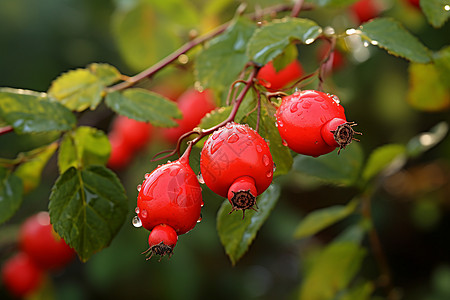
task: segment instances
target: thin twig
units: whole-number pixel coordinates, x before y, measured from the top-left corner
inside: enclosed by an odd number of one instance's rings
[[[13,127],[11,126],[4,126],[6,127],[1,127],[0,130],[0,135],[2,135],[13,131]]]
[[[302,9],[304,2],[304,0],[297,0],[295,3],[291,13],[291,17],[297,17]]]

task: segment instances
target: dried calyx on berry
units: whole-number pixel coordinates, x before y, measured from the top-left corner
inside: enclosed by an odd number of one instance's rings
[[[232,206],[232,212],[236,210],[243,210],[243,218],[247,209],[255,209],[256,203],[256,197],[265,191],[272,181],[274,165],[271,153],[265,140],[254,130],[247,125],[231,122],[217,130],[207,139],[201,152],[200,165],[201,172],[204,182],[212,191],[221,196],[228,198]]]
[[[177,242],[178,238],[177,234],[173,228],[164,224],[160,224],[162,225],[155,226],[150,233],[148,241],[149,243],[149,247],[143,254],[148,255],[147,260],[151,258],[154,255],[159,255],[161,260],[163,256],[168,255],[169,259],[173,253],[173,249]]]

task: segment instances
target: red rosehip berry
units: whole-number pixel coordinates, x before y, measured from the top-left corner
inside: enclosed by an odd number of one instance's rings
[[[19,235],[19,242],[21,250],[25,253],[34,261],[36,265],[45,270],[52,269],[59,269],[65,266],[74,259],[75,253],[55,231],[50,223],[50,218],[48,212],[39,212],[29,218],[22,224]]]
[[[178,126],[173,128],[166,128],[161,131],[163,136],[169,143],[176,143],[181,135],[194,129],[205,115],[216,107],[214,101],[212,91],[208,90],[201,92],[194,89],[188,89],[178,98],[177,103],[179,108],[182,113],[182,119],[175,120],[178,124]]]
[[[381,13],[382,9],[380,5],[375,1],[377,0],[360,0],[350,6],[350,9],[355,17],[358,24],[360,24],[368,21],[376,17]]]
[[[192,145],[190,144],[183,155],[177,160],[158,167],[148,175],[139,189],[136,212],[144,228],[148,230],[153,230],[157,226],[163,224],[168,227],[171,227],[177,235],[183,234],[194,228],[201,215],[201,208],[203,205],[201,188],[196,175],[189,164],[189,157]],[[167,250],[164,254],[170,254],[174,245],[165,245],[171,247],[170,252]]]
[[[112,131],[108,136],[109,141],[111,145],[111,152],[107,164],[108,167],[115,170],[119,170],[125,168],[130,162],[132,158],[132,151],[129,147],[124,138],[124,137],[116,132]]]
[[[3,284],[10,293],[16,297],[24,297],[30,295],[39,288],[43,280],[43,272],[26,253],[20,252],[4,262],[1,271],[1,276]]]
[[[178,241],[178,236],[173,228],[165,224],[161,224],[154,227],[151,231],[149,235],[148,244],[149,242],[149,249],[145,252],[150,252],[150,256],[147,259],[151,258],[153,254],[160,255],[161,259],[165,255],[169,255],[169,259],[173,253],[173,249]]]
[[[151,124],[144,122],[139,121],[120,115],[118,115],[113,122],[112,125],[111,131],[116,132],[119,136],[123,137],[124,143],[128,146],[131,151],[130,152],[138,151],[147,145],[150,141],[152,136],[153,128]]]
[[[288,84],[300,79],[304,72],[302,67],[299,61],[295,59],[284,68],[277,72],[271,61],[261,68],[257,74],[257,78],[260,84],[264,86],[268,91],[274,91],[279,90],[287,86]]]
[[[201,152],[200,165],[201,172],[204,182],[212,191],[221,196],[229,199],[233,210],[242,210],[244,214],[246,209],[252,209],[256,202],[256,197],[265,191],[272,181],[274,165],[271,153],[265,140],[254,130],[247,125],[233,123],[229,123],[215,131],[206,141]]]
[[[277,125],[278,130],[283,140],[289,148],[298,153],[315,157],[328,153],[339,147],[339,151],[347,146],[353,139],[355,133],[360,134],[352,129],[354,123],[346,121],[344,110],[337,96],[327,94],[319,91],[311,90],[307,90],[297,92],[289,96],[284,97],[281,104],[276,113]]]

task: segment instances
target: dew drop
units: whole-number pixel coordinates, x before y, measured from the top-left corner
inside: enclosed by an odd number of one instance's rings
[[[145,179],[148,179],[150,177],[150,173],[146,173],[144,176]]]
[[[340,102],[340,98],[339,100],[338,96],[334,95],[331,95],[331,97],[335,102],[335,103],[339,104]]]
[[[137,186],[137,191],[140,192],[142,185],[140,184],[138,185]]]
[[[275,126],[278,127],[278,122],[275,122]]]
[[[204,201],[202,199],[200,206],[203,207],[204,205]]]
[[[243,133],[241,134],[246,134],[247,133],[245,129],[243,127],[239,126],[236,127],[236,128],[238,132]]]
[[[200,216],[197,221],[197,223],[200,223],[202,220],[202,216],[200,213]]]
[[[132,220],[132,225],[137,228],[141,227],[142,225],[142,223],[139,217],[137,216],[135,216]]]
[[[283,127],[284,125],[285,124],[281,121],[279,121],[278,124],[279,127]]]
[[[290,109],[291,113],[295,113],[298,109],[298,104],[299,103],[295,102],[291,104]]]
[[[368,41],[364,41],[363,44],[363,46],[367,48],[369,45],[370,45]]]
[[[257,144],[256,147],[257,152],[262,152],[262,148],[261,145]]]
[[[230,135],[227,140],[229,144],[230,143],[234,143],[238,141],[239,140],[239,136],[235,133],[234,133]]]
[[[169,161],[168,159],[167,164],[171,163],[170,159]]]
[[[233,127],[231,123],[227,123],[225,127],[228,129],[231,129]]]
[[[282,145],[287,146],[288,146],[288,145],[287,141],[283,139],[282,141]]]
[[[269,157],[265,154],[264,154],[263,158],[263,162],[264,166],[268,167],[267,166],[269,165],[270,161]]]
[[[309,101],[305,101],[302,105],[303,108],[305,109],[309,109],[312,105],[313,104]]]
[[[205,184],[205,182],[201,173],[200,172],[197,176],[198,182],[201,184]]]
[[[267,171],[266,175],[268,178],[272,177],[273,173],[273,172],[274,171],[271,170]]]
[[[329,107],[325,104],[321,104],[322,109],[327,110],[328,108]]]
[[[268,146],[270,146],[270,140],[266,139],[264,139]]]
[[[140,211],[138,206],[137,208],[136,206],[135,211],[136,212],[134,213],[139,214]]]
[[[212,136],[212,139],[215,140],[220,136],[221,132],[222,131],[215,131]]]
[[[211,154],[214,154],[222,145],[224,141],[222,140],[218,142],[213,144],[211,147]]]
[[[276,165],[277,164],[273,163],[273,172],[277,171],[276,170]]]
[[[141,217],[145,219],[145,217],[146,219],[148,215],[148,211],[144,209],[143,211],[142,209],[141,216]]]

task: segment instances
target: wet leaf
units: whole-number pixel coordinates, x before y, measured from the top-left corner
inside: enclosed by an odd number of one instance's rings
[[[20,134],[27,133],[35,133],[55,131],[66,131],[72,129],[76,123],[76,118],[67,108],[56,102],[49,101],[45,93],[38,93],[33,91],[7,88],[2,88],[0,91],[0,117],[6,122],[13,127],[16,132]]]
[[[140,88],[131,88],[119,93],[118,91],[110,93],[106,96],[106,103],[111,109],[117,113],[138,121],[149,122],[156,126],[167,127],[173,127],[178,125],[173,119],[182,117],[181,111],[177,107],[176,103],[156,93]]]
[[[258,196],[257,201],[258,211],[246,210],[244,219],[242,219],[242,214],[240,211],[236,211],[230,214],[231,206],[228,200],[224,201],[218,212],[217,219],[217,229],[222,244],[233,265],[243,256],[248,249],[255,238],[257,233],[270,214],[276,203],[280,195],[280,190],[279,186],[272,184],[262,195]]]
[[[323,30],[313,21],[308,19],[298,18],[284,18],[282,19],[276,19],[269,23],[257,29],[249,41],[247,48],[247,54],[252,60],[260,65],[264,65],[278,56],[288,47],[293,40],[298,40],[306,44],[312,43],[320,34]]]
[[[376,18],[366,23],[361,26],[362,38],[369,41],[374,45],[386,50],[392,55],[399,56],[411,61],[419,63],[427,63],[431,61],[430,51],[414,36],[408,31],[396,20],[388,18]]]
[[[362,178],[367,181],[373,178],[379,174],[388,171],[391,167],[398,168],[394,163],[399,162],[402,167],[405,160],[406,149],[404,145],[396,144],[388,144],[377,148],[371,153],[362,174]]]
[[[15,213],[19,208],[22,202],[23,186],[21,179],[13,174],[12,174],[6,169],[0,166],[0,224],[10,219]]]
[[[75,249],[81,260],[85,262],[95,253],[108,246],[123,224],[127,215],[128,206],[124,188],[115,174],[104,166],[91,166],[80,171],[71,166],[57,179],[50,196],[49,209],[51,221],[55,230],[69,245]]]

